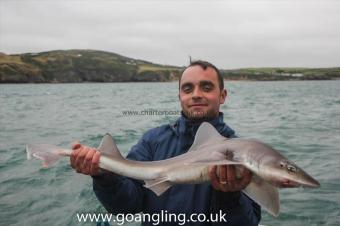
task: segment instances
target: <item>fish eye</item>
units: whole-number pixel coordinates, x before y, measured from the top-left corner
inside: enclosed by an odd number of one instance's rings
[[[285,164],[282,162],[280,162],[280,167],[283,168],[284,168]]]
[[[290,172],[294,172],[294,174],[297,170],[296,167],[295,167],[292,165],[287,165],[287,170]]]

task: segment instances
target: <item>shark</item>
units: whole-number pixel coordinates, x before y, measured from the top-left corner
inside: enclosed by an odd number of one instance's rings
[[[247,187],[242,190],[245,194],[256,202],[269,213],[274,216],[278,216],[280,211],[279,188],[285,187],[294,188],[299,187],[312,188],[316,188],[320,186],[319,182],[291,161],[270,146],[254,139],[236,138],[229,139],[223,136],[208,122],[203,122],[197,130],[194,141],[189,150],[185,153],[168,159],[156,161],[136,161],[127,159],[123,157],[111,135],[107,134],[104,136],[98,148],[101,153],[98,167],[122,176],[144,181],[144,186],[160,196],[175,184],[198,184],[210,181],[209,172],[209,167],[213,166],[230,165],[235,165],[237,175],[245,168],[252,172],[252,178]],[[44,169],[53,165],[62,157],[71,156],[72,150],[62,148],[54,145],[38,143],[40,144],[27,144],[26,149],[28,159],[36,158],[42,160]]]

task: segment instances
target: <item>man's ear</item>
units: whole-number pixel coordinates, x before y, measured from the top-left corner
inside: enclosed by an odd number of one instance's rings
[[[227,91],[228,90],[224,89],[221,91],[220,98],[220,104],[224,104],[225,101],[227,97]]]

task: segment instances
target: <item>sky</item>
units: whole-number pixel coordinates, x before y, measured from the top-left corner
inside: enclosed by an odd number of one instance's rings
[[[333,0],[215,0],[59,0],[0,0],[0,52],[8,54],[49,51],[49,50],[86,49],[100,50],[117,53],[128,57],[150,61],[155,63],[182,66],[188,64],[189,58],[206,60],[211,62],[220,68],[227,69],[250,67],[329,67],[340,66],[340,1]]]

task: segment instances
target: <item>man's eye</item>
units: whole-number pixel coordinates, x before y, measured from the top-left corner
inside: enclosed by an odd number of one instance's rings
[[[212,90],[212,86],[210,85],[204,85],[203,88],[204,91],[208,91]]]
[[[186,92],[187,93],[191,91],[191,87],[187,86],[182,88],[183,92]]]

